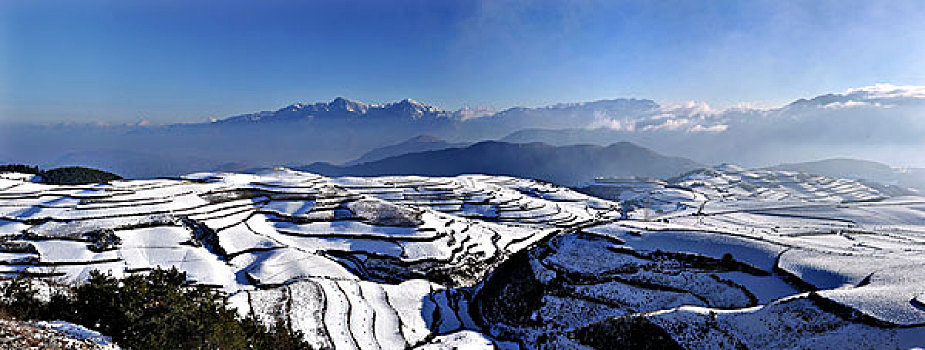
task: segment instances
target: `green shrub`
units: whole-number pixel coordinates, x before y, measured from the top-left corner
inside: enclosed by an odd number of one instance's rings
[[[128,349],[297,349],[309,349],[300,332],[291,331],[281,319],[268,328],[251,316],[241,319],[236,311],[228,307],[227,298],[222,294],[205,286],[195,285],[188,281],[185,273],[173,268],[169,270],[157,269],[147,274],[137,274],[120,279],[94,271],[87,282],[71,289],[70,293],[53,296],[50,302],[40,302],[35,297],[35,292],[28,280],[16,279],[2,288],[3,302],[0,307],[10,315],[33,319],[60,319],[89,327],[111,337],[121,346]]]
[[[38,291],[35,287],[30,279],[18,277],[5,282],[0,293],[0,298],[2,298],[2,309],[6,315],[24,318],[34,318],[43,316],[47,311],[46,305],[38,297]]]

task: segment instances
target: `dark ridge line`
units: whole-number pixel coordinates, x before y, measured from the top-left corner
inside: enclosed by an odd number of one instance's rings
[[[375,252],[361,251],[326,250],[324,250],[325,253],[330,254],[360,254],[368,256],[369,258],[373,258],[381,260],[386,260],[394,264],[407,268],[414,268],[414,265],[448,263],[451,261],[437,258],[426,258],[415,260],[403,260],[399,258]]]
[[[244,208],[240,211],[234,212],[224,216],[210,218],[201,220],[206,221],[219,219],[222,219],[243,213],[249,211],[251,212],[243,219],[228,225],[213,229],[218,235],[223,231],[239,225],[244,224],[248,230],[256,235],[256,232],[249,227],[246,223],[256,215],[259,209],[262,205],[251,208]]]
[[[253,247],[232,253],[228,253],[227,259],[230,261],[241,255],[275,250],[279,249],[286,248],[286,246],[280,246],[278,247]]]
[[[246,206],[240,207],[233,207],[222,209],[223,210],[229,210],[229,212],[221,215],[207,217],[205,218],[199,218],[195,219],[195,220],[204,222],[214,220],[224,219],[227,218],[250,211],[254,211],[258,210],[254,207]],[[231,227],[241,223],[242,222],[236,222],[226,226],[214,228],[215,231],[220,231]],[[212,214],[210,213],[203,214],[195,214],[191,215],[179,214],[187,217],[192,216],[198,217],[203,215]]]
[[[94,210],[101,210],[112,209],[125,208],[138,207],[152,205],[158,205],[167,204],[173,201],[169,199],[157,199],[155,200],[148,200],[141,203],[137,203],[142,201],[129,201],[120,202],[116,205],[106,206],[91,206],[87,204],[78,204],[73,206],[61,207],[58,208],[66,208],[76,210],[81,210],[85,211]],[[94,204],[101,204],[99,203],[91,203]],[[137,202],[135,203],[130,203],[132,202]],[[42,207],[41,205],[38,206]]]
[[[353,305],[351,304],[350,299],[346,292],[343,289],[336,281],[331,281],[343,297],[346,305],[346,310],[345,314],[346,316],[345,325],[346,325],[345,329],[350,338],[354,348],[358,349],[360,348],[355,336],[353,333],[351,325],[352,309]]]
[[[433,285],[429,283],[428,285],[429,291],[427,295],[428,300],[433,304],[434,308],[431,314],[432,322],[426,325],[430,333],[424,336],[425,337],[411,347],[416,347],[420,345],[425,344],[433,340],[437,336],[436,334],[439,330],[442,320],[440,316],[440,308],[434,296],[435,292],[433,288]]]
[[[274,200],[266,196],[257,196],[248,198],[239,198],[221,202],[214,202],[198,207],[179,210],[175,211],[180,215],[195,216],[205,216],[215,214],[224,211],[231,211],[230,213],[212,216],[199,220],[208,220],[222,218],[230,216],[249,210],[257,210]],[[214,210],[202,211],[196,210],[209,207],[211,206],[220,206]],[[231,205],[230,204],[241,200],[243,203]]]
[[[825,208],[838,207],[841,203],[811,203],[800,205],[791,205],[774,207],[752,208],[735,209],[711,212],[703,213],[699,214],[702,216],[710,216],[739,213],[754,213],[761,214],[766,211],[777,210],[804,209]],[[839,221],[827,218],[823,218],[827,221]]]
[[[277,228],[277,231],[284,235],[290,236],[312,238],[326,238],[339,239],[362,240],[367,240],[386,241],[394,243],[409,242],[432,242],[444,237],[448,234],[441,234],[434,236],[389,236],[378,234],[362,234],[340,233],[320,233],[322,234],[296,232],[281,228]]]
[[[853,225],[857,225],[853,220],[847,219],[832,218],[820,217],[804,215],[768,212],[762,211],[760,212],[750,212],[750,214],[754,214],[766,216],[781,217],[803,219],[807,219],[823,221],[831,221],[849,223]],[[773,210],[778,210],[776,209],[770,209]]]
[[[550,291],[550,295],[565,299],[576,299],[596,304],[603,305],[610,308],[618,310],[626,310],[627,314],[633,314],[638,313],[638,310],[604,298],[591,295],[581,294],[576,293],[568,294],[561,290]],[[633,286],[631,285],[617,281],[613,281],[629,286]],[[690,294],[688,293],[676,293],[679,294]]]
[[[442,315],[440,304],[436,302],[434,295],[441,294],[446,301],[446,307],[452,311],[452,315],[458,322],[460,326],[459,328],[447,327],[451,329],[444,331],[439,331],[440,327],[444,326],[442,316],[439,317],[440,322],[438,327],[435,329],[429,329],[430,332],[420,344],[429,342],[438,336],[448,335],[463,330],[467,330],[462,319],[458,314],[459,310],[455,307],[453,305],[455,297],[451,298],[450,292],[451,293],[458,290],[447,288],[437,291],[433,291],[427,295],[431,299],[435,306],[434,313]]]
[[[321,297],[321,307],[320,320],[319,324],[321,325],[322,330],[322,334],[326,342],[332,346],[334,345],[334,342],[326,323],[324,317],[327,314],[329,297],[321,284],[314,281],[307,280],[303,283],[309,283],[318,290]]]
[[[97,198],[80,198],[81,201],[85,201],[89,204],[102,203],[116,203],[127,202],[135,200],[157,200],[162,199],[166,200],[178,196],[193,194],[198,192],[187,188],[193,187],[191,186],[187,186],[181,183],[173,183],[168,185],[150,188],[135,188],[114,190],[109,196],[101,196]],[[161,196],[149,196],[136,199],[126,199],[123,197],[138,195],[147,191],[154,191],[168,188],[178,188],[184,191]]]
[[[220,244],[220,239],[216,231],[210,228],[205,224],[196,220],[191,219],[186,216],[179,216],[183,223],[183,227],[190,231],[192,238],[198,242],[210,253],[216,256],[227,265],[231,266],[228,256],[228,254]]]
[[[860,287],[862,287],[870,284],[871,282],[871,280],[872,276],[877,272],[872,272],[863,278],[859,283],[855,285],[855,288]]]
[[[286,315],[287,320],[286,322],[287,328],[290,333],[293,333],[292,318],[292,293],[291,288],[288,284],[284,289],[286,293],[286,302],[285,306],[287,310]]]
[[[458,263],[458,257],[461,257],[461,253],[466,250],[465,244],[471,241],[472,238],[471,235],[467,235],[462,239],[457,242],[453,238],[454,244],[450,248],[450,253],[451,259],[450,257],[451,264]],[[455,238],[452,234],[448,236]]]
[[[482,303],[481,295],[481,291],[486,285],[491,284],[497,270],[504,267],[505,263],[509,263],[514,256],[520,254],[527,254],[536,247],[548,243],[552,238],[570,233],[593,226],[607,224],[616,221],[612,219],[593,219],[586,223],[579,224],[573,227],[567,228],[561,228],[553,231],[520,250],[515,252],[498,263],[477,285],[473,287],[474,293],[469,307],[470,317],[479,329],[487,334],[490,322],[485,318],[483,311],[485,307]],[[475,315],[472,314],[473,306],[474,303]]]
[[[816,286],[798,277],[794,274],[780,267],[780,261],[785,253],[792,250],[794,248],[788,248],[781,251],[778,255],[774,263],[773,270],[774,274],[778,275],[786,283],[794,287],[801,292],[812,292],[818,290]]]
[[[485,229],[491,232],[492,234],[489,240],[494,248],[495,252],[503,252],[507,251],[506,246],[503,248],[498,245],[499,240],[500,242],[501,236],[495,228],[485,225]],[[467,230],[468,232],[468,228],[467,226]]]
[[[710,307],[711,303],[707,298],[692,291],[665,285],[639,278],[629,278],[616,275],[598,276],[561,270],[557,267],[549,265],[541,260],[537,260],[543,267],[557,273],[557,276],[562,276],[567,284],[577,286],[594,286],[605,283],[614,282],[645,289],[691,295]]]
[[[121,258],[111,258],[109,259],[102,259],[86,261],[40,261],[32,266],[38,267],[53,266],[67,266],[90,265],[96,265],[100,264],[120,262],[125,261]]]
[[[66,223],[93,220],[121,218],[127,218],[165,214],[188,216],[202,215],[212,213],[233,207],[222,208],[196,213],[189,213],[189,211],[194,211],[218,203],[225,203],[240,199],[242,198],[221,202],[217,202],[204,205],[185,208],[162,210],[124,214],[106,215],[75,218],[64,218],[47,216],[39,218],[30,218],[26,219],[17,217],[3,216],[0,219],[11,221],[19,222],[34,226],[50,221],[57,222],[62,222]]]
[[[446,296],[448,306],[453,313],[460,326],[460,330],[465,328],[465,323],[462,318],[460,314],[461,308],[459,304],[459,300],[460,296],[456,294],[457,290],[445,289],[443,291]],[[457,329],[453,331],[458,331]]]
[[[404,329],[403,329],[405,325],[400,315],[395,307],[391,302],[388,292],[380,285],[376,284],[374,287],[379,289],[381,293],[386,306],[394,315],[397,321],[398,325],[397,329],[398,333],[407,349],[410,345],[407,337],[404,333]]]
[[[319,187],[329,183],[325,180],[319,180],[317,181],[289,182],[285,184],[277,184],[261,181],[251,182],[247,185],[254,187],[266,187],[276,189],[310,189],[315,190]]]
[[[425,227],[419,227],[424,223],[422,222],[416,225],[386,225],[377,223],[374,221],[366,219],[360,216],[348,209],[335,207],[330,209],[313,210],[310,212],[317,213],[323,212],[326,214],[330,212],[331,218],[320,217],[316,218],[302,215],[290,215],[275,211],[258,208],[255,212],[268,216],[268,221],[275,222],[286,222],[299,225],[316,223],[349,222],[358,222],[373,226],[408,228],[415,228],[420,231],[435,231],[435,228]],[[351,216],[347,216],[337,217],[336,210],[351,211]]]
[[[910,305],[924,312],[925,312],[925,304],[916,297],[913,297],[910,301]]]
[[[360,278],[364,280],[370,280],[371,278],[368,271],[367,271],[364,263],[354,255],[350,254],[342,254],[338,252],[330,251],[321,251],[319,255],[330,258],[333,261],[340,263],[343,267],[352,272]],[[341,260],[346,260],[350,262],[352,266],[345,265]]]
[[[263,283],[255,278],[247,271],[243,271],[251,286],[263,291],[270,290],[303,282],[311,282],[315,279],[319,280],[334,281],[360,281],[358,280],[342,278],[337,278],[329,276],[311,275],[301,275],[292,277],[281,283]]]
[[[711,229],[694,229],[684,228],[680,229],[672,228],[648,228],[642,229],[630,226],[623,226],[636,230],[654,232],[678,232],[701,233],[709,233],[721,235],[725,235],[738,238],[746,239],[769,244],[784,248],[793,249],[802,249],[808,251],[823,251],[815,248],[805,248],[782,242],[771,241],[760,237],[751,236],[738,233]],[[650,220],[628,219],[622,219],[619,221],[632,222],[651,222]]]
[[[66,272],[39,272],[22,271],[18,272],[6,272],[2,273],[16,276],[35,277],[59,277],[66,276]]]
[[[242,221],[246,228],[252,233],[256,235],[267,239],[281,246],[279,247],[281,248],[289,246],[277,240],[276,238],[268,236],[255,230],[248,222],[257,215],[258,211],[254,211],[249,217]]]
[[[709,276],[715,280],[720,283],[725,284],[733,288],[737,289],[745,295],[748,300],[748,304],[744,307],[752,307],[760,305],[758,298],[748,289],[732,280],[726,279],[720,277],[715,274],[709,274]]]
[[[364,295],[362,286],[357,282],[356,287],[357,293],[361,301],[362,301],[369,305],[369,309],[371,314],[371,320],[369,330],[371,337],[378,348],[382,350],[381,344],[376,333],[376,329],[377,313],[374,307],[372,307],[368,300]]]
[[[517,238],[511,239],[508,243],[504,248],[504,252],[510,252],[508,248],[519,243],[524,242],[534,237],[536,235],[527,235]],[[554,231],[549,233],[544,237],[540,238],[540,240],[547,237],[551,237],[556,236],[561,234]],[[533,244],[530,246],[522,249],[532,249]],[[533,243],[538,243],[539,240],[538,241]]]
[[[808,293],[808,298],[816,306],[825,311],[833,314],[842,319],[853,323],[856,322],[880,328],[912,328],[925,326],[925,323],[910,324],[902,325],[880,319],[874,316],[866,314],[862,311],[847,305],[826,298],[818,294],[818,290]]]

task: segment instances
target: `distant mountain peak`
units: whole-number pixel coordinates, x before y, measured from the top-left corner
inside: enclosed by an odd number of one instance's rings
[[[427,106],[427,105],[418,101],[414,100],[410,98],[406,98],[398,102],[400,103],[409,104],[421,106]]]
[[[352,112],[357,112],[364,113],[368,110],[369,106],[367,104],[357,101],[341,97],[337,97],[328,104],[331,110],[336,110]]]
[[[275,111],[265,111],[235,116],[218,121],[221,122],[246,122],[296,120],[325,119],[331,120],[342,119],[350,119],[362,117],[371,118],[396,119],[407,119],[414,120],[432,117],[449,117],[454,115],[431,105],[408,98],[400,101],[383,104],[369,104],[339,96],[328,102],[318,102],[313,104],[297,103],[284,107]]]
[[[901,86],[883,83],[879,83],[874,85],[864,87],[848,89],[844,94],[848,95],[864,96],[868,99],[897,98],[912,98],[925,99],[925,86]]]
[[[743,167],[736,164],[730,163],[722,163],[712,168],[714,169],[725,172],[732,173],[736,173],[745,171],[747,170]]]
[[[399,143],[378,148],[368,151],[360,157],[354,160],[345,163],[345,165],[354,165],[379,160],[390,157],[411,153],[436,150],[457,147],[463,147],[469,145],[466,143],[450,143],[440,138],[429,135],[420,135]]]
[[[622,110],[627,108],[644,109],[656,109],[660,107],[655,101],[648,99],[624,98],[617,98],[613,99],[608,99],[584,102],[566,103],[559,103],[545,107],[548,109],[588,109],[603,110],[618,109]]]
[[[444,140],[438,137],[430,135],[421,135],[414,137],[404,142],[437,142],[444,141]]]
[[[384,109],[401,113],[407,113],[411,114],[413,118],[417,119],[429,114],[432,115],[437,115],[448,116],[450,113],[441,110],[433,106],[408,98],[407,98],[397,102],[387,104],[383,106]]]
[[[837,108],[867,106],[882,107],[906,103],[925,103],[925,86],[901,86],[889,84],[874,84],[876,85],[848,89],[843,93],[830,93],[821,95],[808,99],[799,99],[787,105],[783,108],[807,107]]]

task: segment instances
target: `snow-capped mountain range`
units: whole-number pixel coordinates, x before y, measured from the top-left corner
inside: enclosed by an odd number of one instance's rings
[[[451,144],[470,144],[491,139],[515,143],[543,142],[555,146],[590,144],[605,146],[626,140],[668,155],[684,157],[703,164],[734,162],[756,167],[848,156],[886,163],[898,167],[925,167],[921,155],[925,150],[924,88],[881,84],[797,101],[782,107],[769,109],[745,108],[716,109],[700,102],[665,106],[647,99],[618,99],[530,108],[519,107],[498,111],[474,107],[452,112],[409,99],[391,103],[371,104],[340,98],[327,102],[294,104],[277,110],[246,114],[203,123],[161,125],[99,126],[54,125],[50,126],[23,125],[0,128],[0,156],[8,162],[37,163],[46,167],[84,165],[106,169],[129,177],[178,176],[188,172],[310,164],[316,162],[345,163],[375,149],[395,145],[421,135],[435,136]],[[594,177],[614,174],[585,174]]]
[[[475,109],[467,107],[455,111],[443,110],[437,107],[411,99],[382,104],[369,104],[341,97],[336,98],[329,102],[296,103],[277,110],[246,114],[215,120],[224,123],[326,118],[378,118],[394,120],[414,120],[436,118],[444,118],[461,121],[485,117],[493,119],[508,119],[531,118],[541,127],[545,119],[557,119],[574,123],[571,127],[602,127],[620,130],[645,131],[664,129],[679,129],[691,132],[724,131],[726,125],[717,123],[727,119],[724,115],[750,113],[778,113],[806,107],[830,109],[858,107],[876,107],[889,108],[897,106],[925,104],[925,87],[915,86],[897,86],[889,84],[877,84],[872,86],[849,89],[842,93],[831,93],[807,99],[799,99],[779,108],[765,108],[735,107],[727,109],[715,109],[705,103],[692,101],[683,104],[662,106],[650,99],[615,99],[573,103],[560,103],[542,107],[515,107],[496,112],[491,109]]]
[[[284,121],[288,120],[307,119],[356,118],[405,119],[415,120],[433,118],[462,118],[462,112],[452,112],[444,111],[430,105],[410,99],[405,99],[397,102],[382,104],[369,104],[340,97],[328,102],[321,102],[310,104],[296,103],[274,111],[266,111],[230,117],[215,122],[226,123]]]

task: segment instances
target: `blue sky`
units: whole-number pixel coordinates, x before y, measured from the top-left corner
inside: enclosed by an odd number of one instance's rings
[[[327,101],[339,95],[368,102],[386,102],[409,97],[449,109],[466,105],[502,108],[623,97],[652,98],[664,104],[698,100],[722,107],[744,102],[775,107],[794,99],[879,83],[925,85],[925,1],[505,1],[79,1],[0,1],[0,120],[48,122],[63,121],[194,121],[280,107],[296,102]]]

